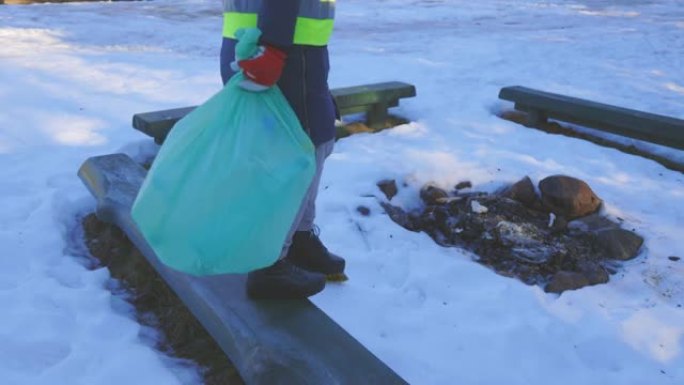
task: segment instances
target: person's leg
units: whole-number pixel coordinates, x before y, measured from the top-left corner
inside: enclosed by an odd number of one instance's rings
[[[345,259],[329,252],[319,239],[317,229],[314,225],[316,213],[316,200],[324,163],[326,159],[332,152],[335,140],[331,140],[317,147],[316,155],[317,161],[317,173],[301,206],[300,211],[296,219],[285,243],[282,256],[286,256],[287,260],[299,267],[309,271],[325,274],[329,280],[345,280],[344,270],[345,266]]]
[[[317,147],[315,155],[316,159],[316,172],[301,204],[298,212],[287,236],[283,246],[280,258],[285,258],[292,243],[292,239],[296,231],[308,231],[312,230],[315,217],[315,203],[319,187],[324,164],[326,159],[332,152],[334,145],[334,140],[329,141]]]
[[[291,49],[278,86],[302,124],[305,131],[316,145],[316,173],[300,206],[297,214],[284,243],[280,257],[275,265],[249,273],[247,281],[247,291],[250,296],[258,298],[301,298],[313,295],[324,289],[326,275],[342,274],[344,270],[344,260],[329,253],[321,243],[316,234],[311,231],[315,215],[315,203],[324,162],[334,146],[334,110],[332,97],[327,85],[327,50],[323,48],[313,48],[294,45]],[[230,56],[224,51],[223,60],[228,63]],[[298,258],[293,258],[294,254],[306,257],[303,262]],[[226,52],[230,49],[229,41],[224,47]],[[302,237],[301,234],[315,234],[312,237]],[[303,228],[310,231],[296,231]],[[308,263],[309,258],[316,263]],[[306,253],[296,251],[304,249]],[[224,74],[225,81],[228,74]]]
[[[315,215],[315,201],[325,160],[332,150],[335,141],[331,141],[316,148],[316,172],[308,189],[301,203],[297,214],[288,233],[278,260],[274,265],[248,273],[247,284],[247,293],[253,298],[273,299],[288,298],[304,298],[320,292],[325,287],[325,277],[322,272],[305,270],[285,258],[288,254],[292,239],[296,232],[303,224],[311,229]],[[311,225],[305,225],[310,221]]]

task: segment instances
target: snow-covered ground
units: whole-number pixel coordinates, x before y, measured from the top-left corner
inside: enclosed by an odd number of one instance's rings
[[[312,300],[412,384],[684,384],[684,261],[670,261],[669,256],[684,257],[684,177],[653,162],[579,140],[545,134],[496,118],[495,113],[512,105],[496,100],[500,87],[517,84],[681,118],[684,112],[684,3],[677,0],[629,1],[435,0],[339,0],[336,32],[331,43],[332,87],[391,80],[415,83],[419,97],[402,102],[399,112],[413,122],[374,135],[362,134],[341,140],[326,165],[318,206],[321,236],[331,249],[347,257],[350,282],[330,286]],[[221,25],[219,0],[159,0],[146,2],[117,2],[0,6],[0,375],[3,384],[104,384],[197,383],[198,370],[154,352],[151,342],[156,336],[135,323],[131,307],[108,291],[108,271],[85,269],[70,238],[77,214],[91,210],[95,204],[74,173],[88,156],[124,151],[134,156],[153,147],[151,141],[129,127],[133,113],[201,103],[220,87],[217,59]],[[418,205],[417,189],[428,180],[448,188],[465,179],[486,192],[528,174],[535,180],[558,172],[585,179],[606,203],[606,214],[619,217],[647,239],[643,253],[607,284],[556,296],[498,275],[476,263],[462,250],[438,248],[426,234],[409,232],[392,223],[378,205],[376,180],[392,177],[407,184],[394,199],[408,206]],[[372,208],[370,218],[355,211],[360,204]]]

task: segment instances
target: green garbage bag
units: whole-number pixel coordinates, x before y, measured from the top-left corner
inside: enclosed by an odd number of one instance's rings
[[[228,273],[242,273],[270,265],[276,261],[296,214],[315,172],[314,146],[303,130],[295,114],[279,89],[275,86],[262,92],[249,92],[238,86],[245,78],[239,72],[215,95],[176,124],[164,142],[132,206],[132,218],[161,261],[174,269],[194,275],[208,275]],[[241,35],[235,55],[240,58],[249,57],[257,48],[258,30],[248,30]]]

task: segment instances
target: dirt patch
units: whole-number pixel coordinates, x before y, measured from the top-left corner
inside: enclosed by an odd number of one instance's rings
[[[391,219],[408,230],[427,232],[437,244],[447,247],[459,247],[471,251],[476,257],[476,261],[489,267],[501,275],[518,278],[526,284],[542,286],[548,292],[561,293],[565,291],[608,282],[610,274],[616,273],[620,267],[620,261],[635,258],[639,253],[644,240],[634,232],[621,228],[620,224],[598,214],[586,215],[571,221],[563,215],[566,205],[545,205],[540,197],[536,195],[528,177],[512,186],[529,183],[532,195],[519,193],[520,189],[510,187],[493,194],[465,191],[461,187],[449,192],[432,185],[425,185],[420,192],[420,197],[424,204],[421,209],[409,211],[385,201],[381,204]],[[568,196],[567,201],[572,202],[576,200],[576,196]],[[458,187],[469,185],[461,183]],[[591,203],[596,204],[597,197]]]
[[[169,355],[194,361],[203,369],[204,383],[208,385],[236,385],[244,383],[229,359],[204,328],[189,311],[181,301],[149,264],[143,256],[118,227],[98,220],[95,214],[88,214],[82,221],[85,244],[93,257],[98,261],[99,266],[107,267],[113,277],[122,283],[128,294],[127,298],[137,309],[138,321],[142,324],[162,331],[164,336],[156,348]]]
[[[343,124],[336,126],[336,139],[340,139],[352,135],[360,133],[374,133],[389,128],[408,123],[408,120],[394,115],[390,115],[382,122],[372,127],[367,124],[364,117],[360,115],[350,116],[345,117],[345,121]]]

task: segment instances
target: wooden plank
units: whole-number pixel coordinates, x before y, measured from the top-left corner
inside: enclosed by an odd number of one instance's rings
[[[195,277],[167,268],[156,256],[136,227],[130,216],[131,206],[147,172],[123,153],[89,158],[79,170],[79,176],[98,201],[97,215],[100,219],[118,225],[138,248],[149,262],[176,293],[227,354],[247,384],[407,384],[405,381],[308,300],[270,301],[256,301],[246,298],[244,275],[223,275],[207,277]]]
[[[157,143],[162,143],[175,123],[194,110],[197,106],[188,107],[157,111],[135,114],[133,117],[132,126],[136,129],[154,138]]]
[[[368,125],[375,127],[381,125],[387,112],[387,108],[399,106],[399,98],[412,97],[416,95],[415,87],[407,83],[399,82],[387,82],[353,87],[341,88],[331,90],[341,114],[346,115],[358,113],[369,113]],[[197,107],[188,107],[142,113],[133,115],[132,127],[154,138],[157,143],[162,143],[175,123]]]
[[[684,120],[671,117],[644,112],[562,95],[550,93],[519,86],[501,88],[499,98],[515,102],[515,108],[530,113],[535,116],[537,121],[529,121],[532,125],[543,122],[547,117],[590,127],[628,137],[679,149],[684,149]]]
[[[369,105],[349,106],[343,108],[339,108],[341,116],[363,113],[367,113],[373,108],[374,104]],[[388,108],[396,107],[400,104],[398,100],[387,102]]]
[[[401,82],[386,82],[380,83],[341,88],[331,90],[337,104],[340,109],[357,106],[370,105],[380,102],[388,102],[404,98],[416,96],[416,90],[414,86],[410,84]]]

